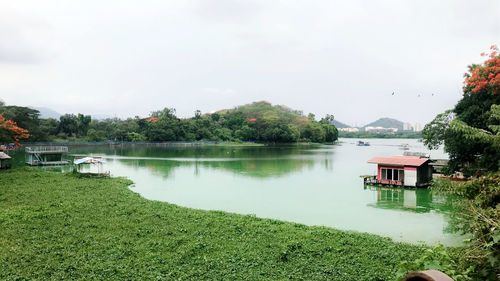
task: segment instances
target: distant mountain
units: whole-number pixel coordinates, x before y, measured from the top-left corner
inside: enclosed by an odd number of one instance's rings
[[[62,116],[63,115],[49,108],[43,107],[29,107],[31,108],[39,111],[40,113],[39,118],[42,119],[53,118],[59,120],[60,116]],[[90,117],[94,120],[102,120],[110,118],[114,118],[112,116],[105,114],[94,114]]]
[[[393,128],[397,128],[399,132],[400,131],[403,130],[403,122],[395,119],[389,118],[381,118],[377,120],[362,127],[363,129],[366,127],[376,127]]]
[[[350,128],[352,127],[348,125],[339,121],[335,120],[333,120],[332,124],[337,128]]]
[[[113,118],[112,116],[105,114],[95,114],[91,115],[91,117],[93,120],[103,120],[111,118]]]
[[[39,118],[41,119],[45,119],[50,118],[59,119],[61,115],[61,114],[49,108],[41,107],[29,107],[31,108],[39,111],[40,113]]]

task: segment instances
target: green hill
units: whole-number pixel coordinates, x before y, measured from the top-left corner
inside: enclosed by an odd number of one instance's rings
[[[337,139],[337,131],[335,127],[325,120],[318,122],[303,115],[303,111],[295,110],[283,105],[273,105],[266,101],[260,101],[245,105],[238,106],[233,109],[222,110],[211,115],[212,119],[217,119],[222,126],[234,131],[235,137],[242,140],[253,140],[269,142],[292,142],[301,140],[305,141],[320,142],[331,142]]]
[[[336,120],[333,120],[332,123],[336,128],[350,128],[353,127],[346,124]]]
[[[403,130],[403,122],[395,119],[389,118],[381,118],[377,120],[362,127],[362,130],[367,127],[376,127],[393,128],[397,128],[399,132],[400,131]]]
[[[222,113],[226,115],[239,114],[245,117],[250,122],[255,122],[259,121],[270,122],[274,121],[291,122],[296,125],[301,126],[309,122],[309,120],[307,117],[303,116],[302,111],[292,109],[286,106],[282,105],[273,105],[266,101],[259,101],[244,105],[238,106],[233,109],[228,110],[224,110]]]

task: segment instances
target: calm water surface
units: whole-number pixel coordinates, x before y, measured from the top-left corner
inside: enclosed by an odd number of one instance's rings
[[[372,233],[392,238],[397,241],[416,243],[455,245],[460,244],[462,237],[448,231],[451,213],[446,203],[447,198],[430,194],[428,190],[420,189],[416,190],[386,189],[363,186],[363,180],[358,176],[366,174],[376,174],[376,165],[365,162],[373,156],[385,156],[402,154],[400,144],[409,144],[411,151],[428,152],[417,140],[397,139],[370,139],[371,146],[363,147],[356,146],[357,139],[342,139],[340,145],[326,146],[227,147],[222,146],[180,147],[103,147],[69,148],[73,155],[100,155],[107,161],[103,170],[110,171],[113,176],[126,176],[136,183],[130,188],[148,199],[168,202],[182,206],[208,210],[220,210],[242,214],[254,214],[259,217],[278,219],[312,225],[321,225],[346,230]],[[447,158],[442,151],[430,151],[432,158]]]

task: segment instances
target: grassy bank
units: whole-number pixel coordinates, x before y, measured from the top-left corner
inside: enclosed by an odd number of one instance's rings
[[[51,279],[186,280],[392,280],[400,261],[413,260],[425,249],[421,247],[398,243],[373,235],[341,231],[323,227],[310,227],[298,224],[221,212],[194,210],[165,203],[146,200],[126,188],[130,181],[119,178],[94,179],[77,177],[71,174],[61,174],[25,169],[0,171],[0,280],[37,279]]]

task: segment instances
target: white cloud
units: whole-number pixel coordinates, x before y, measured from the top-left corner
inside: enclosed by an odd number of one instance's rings
[[[122,117],[146,114],[164,107],[175,107],[180,116],[191,116],[196,108],[205,112],[260,100],[266,100],[323,116],[328,113],[347,123],[365,123],[384,115],[405,121],[425,123],[444,110],[453,106],[459,98],[462,75],[468,64],[482,62],[478,54],[500,39],[498,15],[500,5],[498,1],[319,1],[233,1],[225,0],[133,1],[58,1],[0,0],[0,97],[10,104],[44,106],[63,112],[105,113]],[[418,93],[425,93],[424,98],[417,98]],[[395,90],[397,95],[389,96]]]

